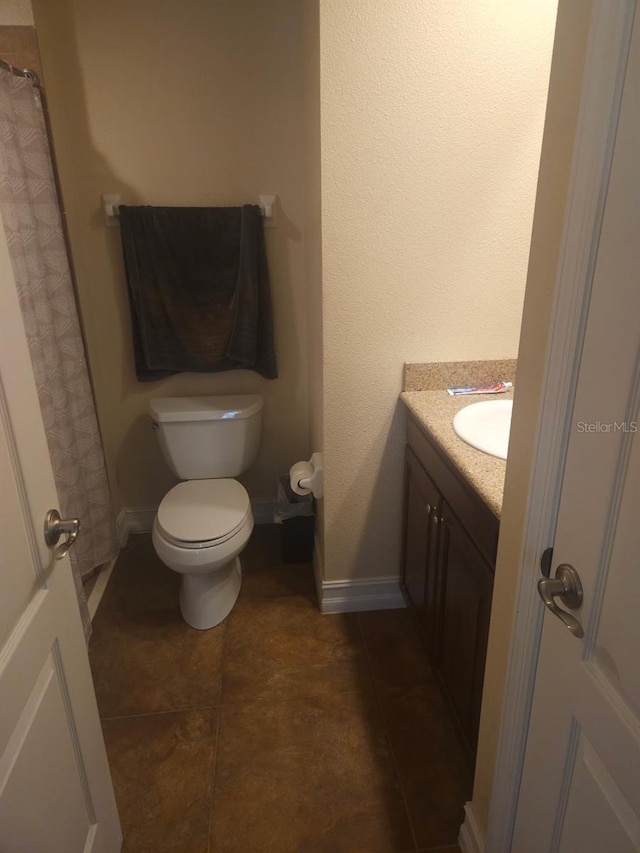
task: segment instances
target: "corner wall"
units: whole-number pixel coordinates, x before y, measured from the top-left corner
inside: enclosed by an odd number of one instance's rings
[[[399,574],[401,493],[404,414],[398,404],[404,362],[513,358],[517,351],[555,15],[555,0],[478,0],[390,3],[385,0],[320,0],[323,313],[324,352],[325,536],[325,581],[394,577]]]
[[[0,25],[5,26],[33,26],[34,22],[31,4],[31,0],[3,0],[2,7],[0,10]]]
[[[265,398],[263,439],[259,459],[244,479],[253,500],[274,497],[276,476],[309,452],[305,271],[303,232],[303,111],[301,12],[299,0],[235,0],[230,4],[201,0],[129,0],[125,3],[105,3],[100,0],[34,0],[34,10],[78,285],[80,306],[115,507],[154,507],[174,481],[162,459],[146,413],[152,396],[260,392]],[[270,382],[247,370],[205,375],[183,374],[159,382],[138,383],[134,374],[126,290],[118,229],[106,229],[101,208],[101,193],[120,193],[124,203],[160,205],[235,205],[256,201],[260,192],[278,195],[278,227],[266,231],[272,285],[280,379]]]

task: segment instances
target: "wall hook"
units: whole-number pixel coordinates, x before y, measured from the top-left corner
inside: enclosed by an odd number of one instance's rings
[[[261,194],[259,197],[259,205],[262,211],[265,227],[275,227],[277,223],[276,204],[277,196],[272,194]]]
[[[102,196],[103,208],[105,216],[106,224],[109,227],[118,227],[119,223],[119,206],[121,202],[121,196],[118,194],[103,194]]]

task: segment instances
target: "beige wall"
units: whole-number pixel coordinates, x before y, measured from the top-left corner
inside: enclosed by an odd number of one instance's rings
[[[34,9],[78,280],[79,296],[115,508],[155,506],[173,481],[160,456],[146,413],[151,396],[259,392],[266,398],[263,439],[259,461],[244,479],[254,500],[273,496],[277,474],[309,454],[305,271],[303,235],[303,135],[304,101],[300,0],[235,0],[231,4],[201,0],[130,0],[108,4],[98,0],[35,0]],[[272,284],[280,378],[272,382],[246,371],[207,375],[182,375],[159,382],[138,383],[134,377],[128,311],[118,230],[105,228],[99,201],[102,193],[121,193],[123,203],[161,205],[233,205],[256,201],[260,192],[278,194],[278,228],[266,230]]]
[[[404,362],[516,357],[555,16],[555,0],[478,0],[389,3],[385,0],[320,0],[324,382],[324,440],[326,475],[324,570],[327,580],[393,576],[399,572],[403,421],[397,402]]]
[[[327,580],[398,575],[403,415],[396,404],[404,361],[511,357],[516,353],[548,70],[555,0],[482,0],[388,3],[384,0],[240,0],[230,3],[136,0],[107,4],[94,0],[35,0],[34,5],[79,285],[80,301],[115,507],[154,506],[172,482],[150,432],[146,412],[151,395],[261,391],[267,399],[262,453],[246,481],[254,499],[271,497],[276,474],[314,449],[325,450],[324,561]],[[272,383],[246,371],[204,376],[184,375],[158,383],[136,383],[133,373],[128,314],[118,230],[105,228],[99,203],[102,192],[118,192],[131,204],[236,204],[268,191],[279,194],[281,227],[267,232],[273,283],[281,378]]]
[[[0,25],[15,26],[25,25],[32,26],[34,22],[32,9],[30,0],[2,0],[0,11]]]
[[[486,833],[511,634],[513,625],[517,577],[514,569],[520,564],[527,509],[526,501],[531,479],[535,436],[543,390],[542,382],[561,241],[591,7],[591,0],[560,0],[537,196],[518,362],[518,374],[509,462],[507,469],[502,520],[492,608],[492,614],[472,808],[482,832]]]

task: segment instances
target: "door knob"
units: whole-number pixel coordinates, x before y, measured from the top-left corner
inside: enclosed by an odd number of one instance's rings
[[[66,556],[78,537],[80,530],[80,521],[78,518],[62,519],[59,513],[55,508],[47,512],[44,525],[44,536],[46,544],[51,547],[55,546],[54,557],[59,560]],[[65,533],[68,538],[58,546],[59,539]]]
[[[542,578],[537,583],[538,592],[544,603],[565,625],[572,634],[579,638],[584,636],[583,628],[576,618],[558,606],[554,601],[555,597],[561,598],[565,605],[571,609],[576,609],[581,606],[583,598],[583,590],[578,573],[574,567],[569,564],[562,564],[556,569],[555,578]]]

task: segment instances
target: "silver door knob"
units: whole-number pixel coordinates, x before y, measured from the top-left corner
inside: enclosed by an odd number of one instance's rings
[[[56,546],[54,553],[55,559],[62,559],[66,556],[78,537],[80,530],[80,521],[78,518],[66,519],[62,519],[59,513],[55,508],[47,512],[44,524],[44,536],[46,544],[51,547]],[[62,543],[58,545],[61,536],[67,534],[67,539]]]
[[[569,564],[562,564],[556,569],[555,578],[543,578],[539,580],[537,586],[538,592],[544,603],[565,625],[572,634],[579,638],[584,636],[583,628],[577,619],[558,606],[554,601],[555,597],[561,598],[564,604],[571,609],[576,609],[581,606],[583,598],[583,591],[579,576],[575,568]]]

